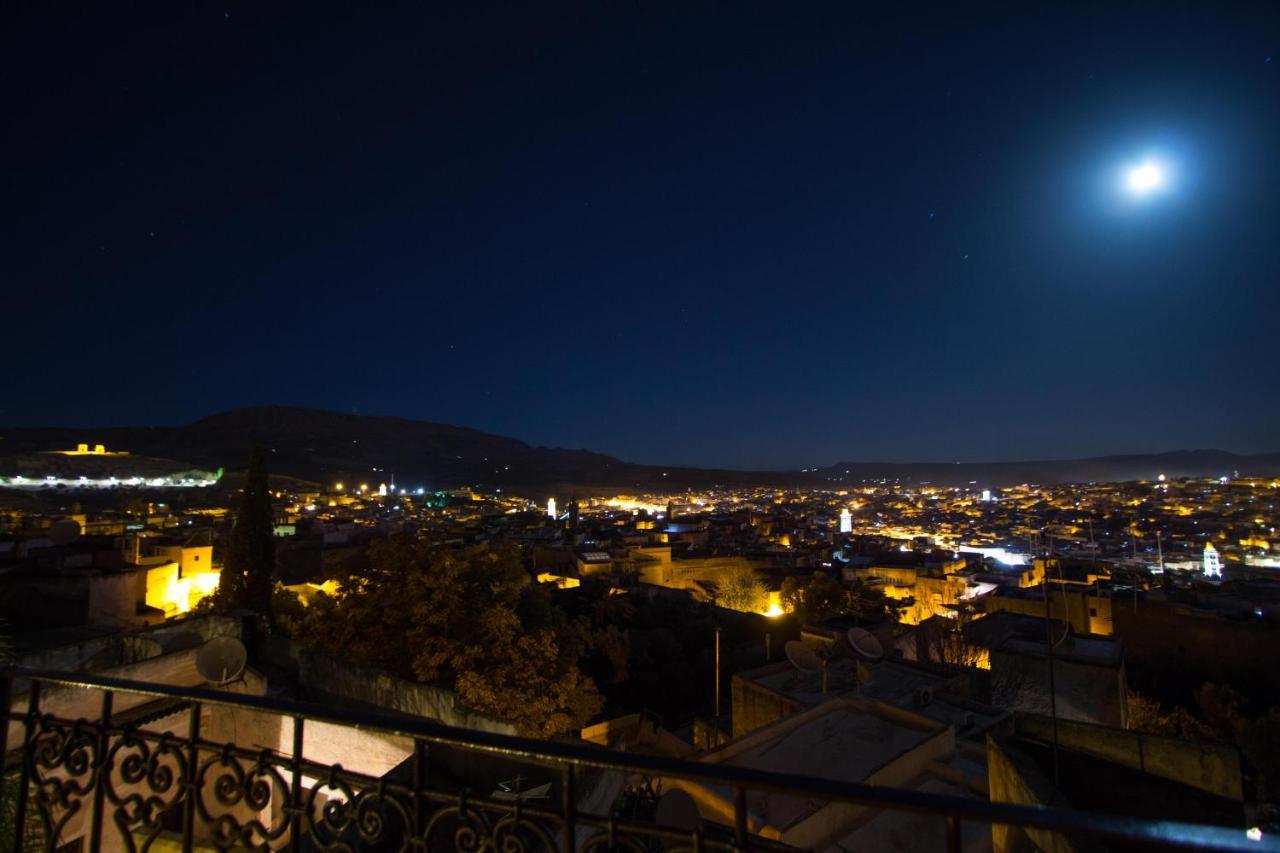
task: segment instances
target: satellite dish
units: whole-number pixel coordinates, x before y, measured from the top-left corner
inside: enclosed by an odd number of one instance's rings
[[[785,644],[784,650],[788,659],[796,669],[803,673],[816,674],[822,672],[825,668],[825,663],[815,652],[801,641],[791,640]]]
[[[672,788],[662,795],[655,808],[654,821],[658,825],[693,832],[701,827],[701,816],[694,800],[686,791],[678,788]]]
[[[247,660],[247,653],[243,644],[234,637],[223,636],[214,638],[205,643],[197,654],[196,667],[199,674],[209,683],[220,686],[237,680],[243,673]]]
[[[846,635],[848,644],[860,658],[869,661],[877,661],[883,657],[883,646],[875,636],[865,629],[855,627],[849,629]]]
[[[81,531],[79,523],[73,519],[65,518],[54,523],[47,532],[47,536],[52,544],[58,546],[67,545],[79,538]]]

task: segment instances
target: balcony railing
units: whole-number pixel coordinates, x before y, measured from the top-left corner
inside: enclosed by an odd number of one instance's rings
[[[337,709],[282,699],[55,672],[11,669],[0,671],[0,742],[7,744],[6,796],[16,837],[12,849],[281,849],[354,850],[358,849],[535,851],[774,850],[790,848],[755,834],[747,806],[748,792],[760,791],[924,815],[937,820],[950,851],[960,851],[962,826],[1002,824],[1102,841],[1122,849],[1137,845],[1204,850],[1280,850],[1271,838],[1251,839],[1242,830],[1000,803],[634,753],[457,728],[395,714]],[[706,821],[694,829],[664,826],[609,807],[583,808],[584,781],[598,782],[607,773],[628,779],[686,780],[728,793],[735,806],[722,825]],[[543,802],[516,794],[506,797],[483,796],[430,774],[432,748],[454,749],[475,758],[535,765],[557,782],[555,795]],[[306,758],[308,731],[323,730],[330,739],[338,733],[377,733],[410,745],[399,772],[375,776]],[[201,723],[216,708],[280,719],[291,749],[254,748],[212,740]],[[72,696],[92,714],[76,720],[50,713],[52,697]]]

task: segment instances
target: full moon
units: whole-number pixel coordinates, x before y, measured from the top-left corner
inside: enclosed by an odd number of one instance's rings
[[[1165,182],[1165,176],[1164,169],[1157,163],[1153,161],[1146,161],[1130,169],[1126,175],[1126,179],[1129,190],[1137,196],[1144,196],[1162,187]]]

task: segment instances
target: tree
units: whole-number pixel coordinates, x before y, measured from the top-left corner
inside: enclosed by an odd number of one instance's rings
[[[916,628],[916,659],[960,666],[989,668],[988,654],[982,649],[966,641],[964,630],[971,620],[971,613],[962,607],[954,619],[942,616],[933,616],[920,623]]]
[[[272,598],[274,581],[275,557],[274,526],[268,475],[263,448],[259,446],[253,450],[235,523],[228,540],[225,563],[213,604],[216,609],[224,610],[240,608],[251,610],[265,616],[270,624],[273,620]]]
[[[881,588],[871,586],[859,577],[846,588],[846,605],[849,613],[853,614],[856,620],[872,624],[888,620],[898,620],[898,609],[888,598]]]
[[[357,662],[387,670],[397,675],[455,691],[466,705],[515,723],[523,734],[538,736],[573,731],[598,712],[602,703],[593,683],[577,666],[588,645],[591,629],[587,618],[569,621],[530,579],[515,547],[500,547],[468,553],[441,550],[405,534],[369,545],[369,565],[340,578],[335,596],[317,595],[300,622],[297,639]]]
[[[851,604],[847,592],[842,585],[823,572],[815,572],[806,579],[787,577],[783,582],[780,596],[783,609],[798,616],[802,622],[816,622],[850,612]]]
[[[544,629],[531,634],[517,635],[501,653],[481,661],[479,666],[460,673],[455,686],[459,696],[466,705],[514,722],[521,733],[530,736],[548,737],[577,729],[600,710],[603,703],[593,683],[578,669],[576,659],[565,654],[554,630]]]
[[[738,566],[724,573],[718,583],[717,605],[730,609],[745,612],[762,612],[768,605],[768,591],[761,577],[755,570],[745,566]]]
[[[1199,717],[1212,738],[1240,745],[1243,741],[1247,725],[1247,721],[1243,713],[1244,697],[1230,685],[1206,682],[1195,691],[1195,700]]]

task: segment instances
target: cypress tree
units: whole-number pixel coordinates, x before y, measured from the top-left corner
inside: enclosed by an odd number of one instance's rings
[[[275,549],[273,535],[273,517],[264,449],[258,445],[252,452],[240,506],[229,538],[224,569],[220,585],[226,601],[232,605],[256,612],[271,620],[272,616],[271,602],[274,578]]]

